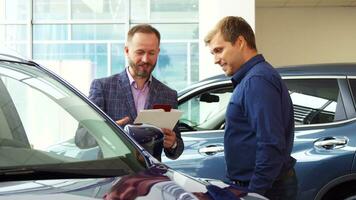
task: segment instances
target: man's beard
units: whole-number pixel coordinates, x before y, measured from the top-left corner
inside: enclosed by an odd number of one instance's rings
[[[135,74],[135,76],[142,78],[148,78],[151,74],[151,73],[155,67],[156,63],[154,64],[153,65],[147,62],[148,63],[144,63],[142,62],[138,64],[136,64],[131,60],[129,58],[129,65],[133,70]],[[147,67],[152,71],[143,70],[139,70],[140,65],[147,65]]]

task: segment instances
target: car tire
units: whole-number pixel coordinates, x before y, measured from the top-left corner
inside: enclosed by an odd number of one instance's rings
[[[345,198],[345,200],[355,200],[356,199],[356,195],[352,195],[352,196]]]
[[[356,198],[356,185],[350,185],[352,186],[340,187],[336,188],[338,189],[334,189],[326,194],[322,199],[323,200],[355,200]]]

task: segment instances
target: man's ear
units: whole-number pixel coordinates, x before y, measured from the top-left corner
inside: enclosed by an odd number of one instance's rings
[[[124,50],[125,55],[128,55],[129,49],[127,45],[126,47],[125,45]]]
[[[241,50],[242,50],[246,44],[246,41],[244,37],[240,35],[236,40],[236,44],[240,51]]]
[[[243,36],[241,35],[238,37],[237,37],[235,42],[234,45],[235,46],[241,50],[245,45],[245,40]]]

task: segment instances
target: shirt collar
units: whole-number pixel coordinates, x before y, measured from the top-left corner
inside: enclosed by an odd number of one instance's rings
[[[253,57],[241,66],[241,68],[233,75],[231,79],[234,87],[239,84],[248,71],[257,64],[261,62],[264,62],[265,60],[262,54],[257,54],[257,55]]]
[[[135,87],[137,90],[137,86],[136,83],[134,79],[130,73],[129,71],[129,67],[126,67],[126,72],[128,76],[130,85]],[[147,80],[145,84],[149,85],[152,81],[152,76],[151,74],[148,80]]]

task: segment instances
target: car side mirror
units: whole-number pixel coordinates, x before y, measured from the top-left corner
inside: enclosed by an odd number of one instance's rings
[[[161,162],[161,154],[163,147],[163,141],[164,137],[163,133],[161,129],[155,126],[146,124],[129,124],[124,127],[124,130],[128,132],[142,147],[157,159]]]
[[[204,93],[200,96],[199,101],[202,102],[210,103],[215,102],[219,102],[219,96],[210,94],[211,93]]]

